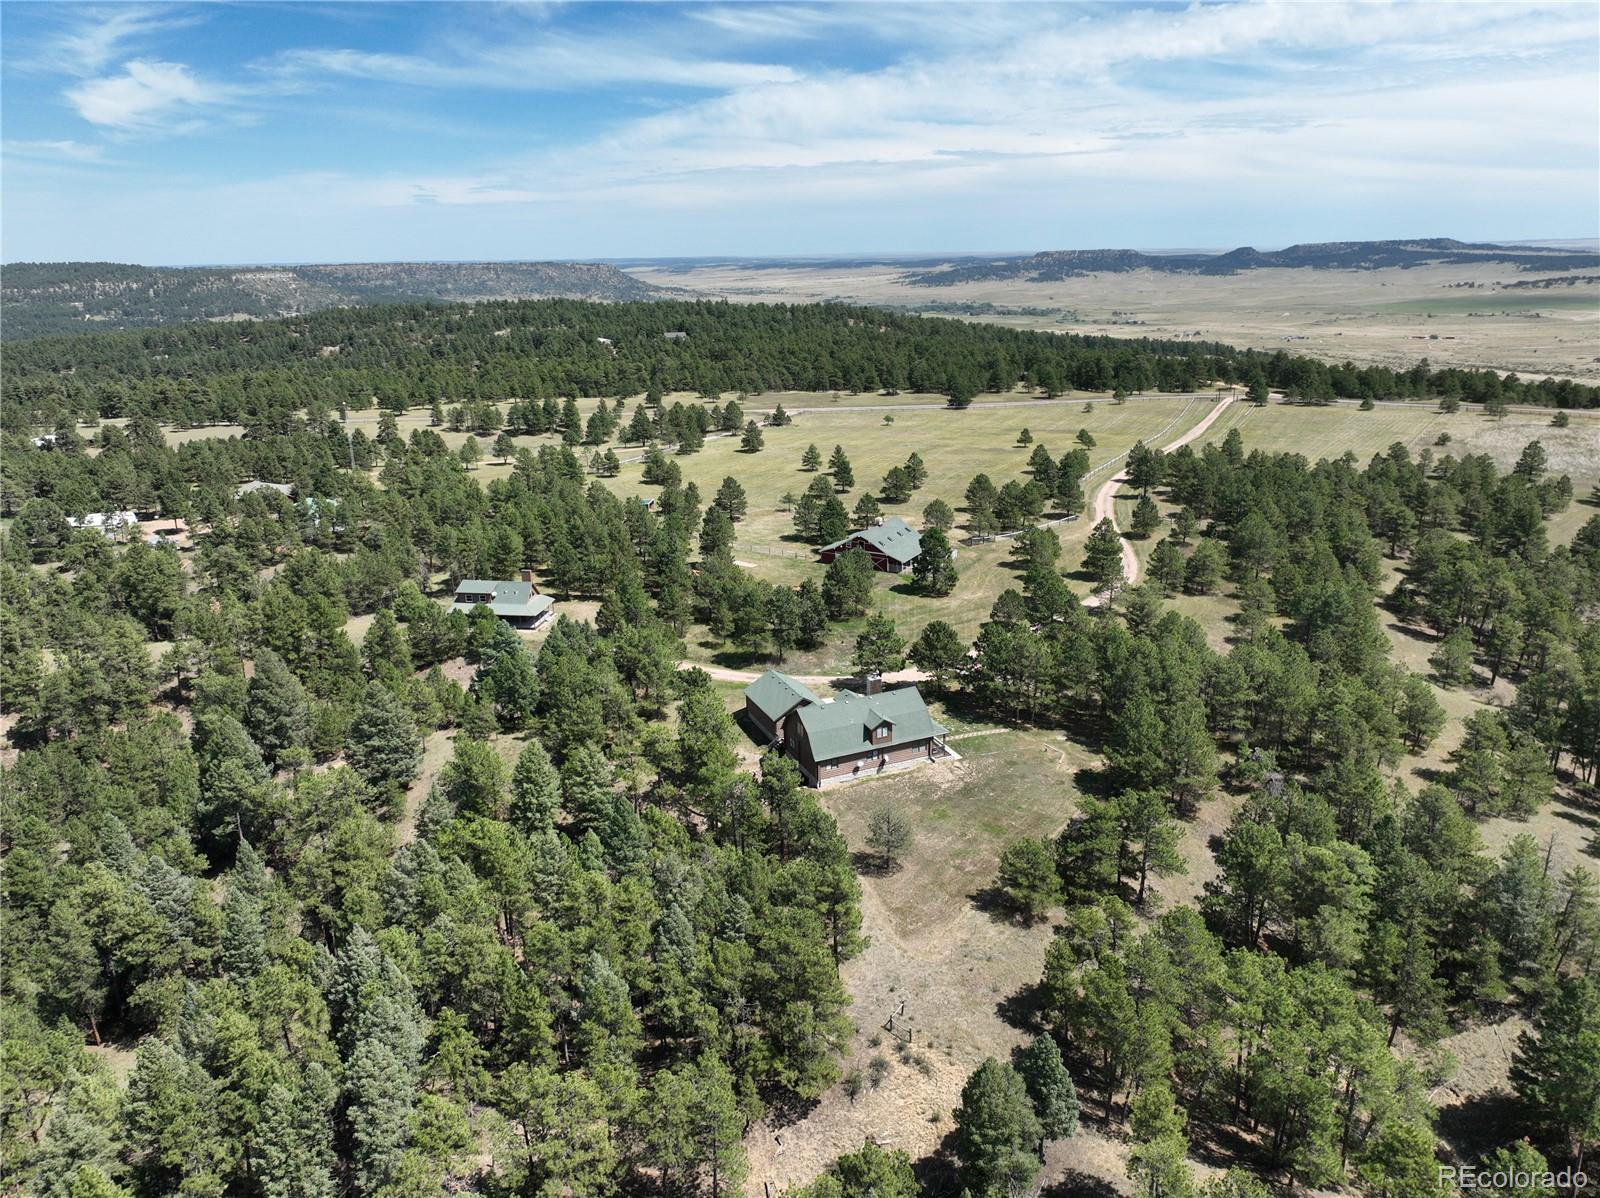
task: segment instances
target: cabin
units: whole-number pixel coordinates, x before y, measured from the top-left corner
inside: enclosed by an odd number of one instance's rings
[[[252,480],[236,488],[236,498],[241,498],[248,494],[266,490],[270,490],[286,496],[292,495],[293,485],[285,483],[277,483],[260,480]]]
[[[72,529],[86,529],[96,531],[109,539],[116,540],[125,532],[131,535],[138,530],[139,522],[137,514],[131,510],[90,513],[82,517],[67,517],[66,522]]]
[[[747,722],[768,747],[777,748],[797,763],[807,783],[814,787],[882,774],[927,762],[955,757],[944,741],[948,730],[933,719],[915,686],[884,690],[878,677],[868,677],[863,693],[847,692],[832,699],[822,699],[795,678],[770,669],[746,689],[744,714]]]
[[[548,619],[553,609],[553,599],[539,593],[531,571],[523,570],[521,580],[462,580],[458,585],[449,609],[453,613],[468,613],[478,606],[485,606],[498,618],[517,629],[534,629]]]
[[[891,516],[821,548],[819,552],[820,561],[830,563],[839,555],[857,548],[866,552],[871,559],[876,570],[893,573],[900,573],[908,570],[920,552],[920,535],[899,516]]]

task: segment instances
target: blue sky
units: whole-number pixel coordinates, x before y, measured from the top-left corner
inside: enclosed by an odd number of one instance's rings
[[[1294,241],[1437,235],[1472,239],[1600,236],[1600,4],[1116,4],[129,4],[7,3],[4,7],[1,256],[5,260],[105,259],[164,264],[427,259],[784,255],[1063,248],[1280,246]]]

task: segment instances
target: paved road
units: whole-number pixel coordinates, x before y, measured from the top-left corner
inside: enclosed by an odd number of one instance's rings
[[[1114,528],[1116,524],[1114,504],[1116,492],[1127,480],[1127,472],[1120,472],[1101,486],[1096,493],[1092,507],[1091,517],[1096,525],[1102,519],[1110,519]],[[1209,413],[1195,425],[1177,438],[1161,447],[1163,452],[1173,451],[1201,437],[1234,401],[1230,396],[1218,401]],[[1139,562],[1131,544],[1123,536],[1121,543],[1124,573],[1127,587],[1138,582]],[[1102,602],[1102,595],[1096,594],[1085,601],[1085,606],[1095,606]]]

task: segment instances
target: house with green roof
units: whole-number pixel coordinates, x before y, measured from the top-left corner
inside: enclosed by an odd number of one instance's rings
[[[822,562],[830,563],[839,555],[858,548],[868,553],[876,570],[895,573],[905,572],[920,553],[920,535],[899,516],[890,516],[821,548],[818,553]]]
[[[553,611],[553,600],[548,596],[540,594],[529,570],[521,580],[488,580],[466,579],[459,582],[449,610],[453,613],[469,613],[478,606],[487,607],[493,615],[517,629],[536,629]]]
[[[915,685],[885,690],[877,678],[869,678],[863,693],[846,692],[832,699],[822,699],[795,678],[770,669],[745,690],[745,717],[758,735],[796,761],[808,784],[819,787],[856,778],[879,776],[889,771],[956,756],[944,743],[948,729],[934,720]]]

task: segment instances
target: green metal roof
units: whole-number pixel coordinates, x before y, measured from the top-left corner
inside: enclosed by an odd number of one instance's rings
[[[891,748],[945,734],[949,730],[932,719],[918,688],[911,686],[881,692],[870,696],[847,692],[830,702],[808,705],[799,710],[799,719],[806,732],[814,759],[820,762],[864,753],[874,749]],[[870,731],[886,720],[893,724],[889,741],[872,741]]]
[[[814,705],[820,702],[816,695],[797,679],[770,668],[744,690],[746,699],[771,721],[775,722],[797,706],[805,704]]]
[[[532,583],[520,581],[480,580],[469,579],[459,582],[450,611],[468,612],[475,606],[487,606],[494,615],[508,617],[523,617],[536,616],[554,605],[550,596],[536,594]],[[487,600],[470,597],[488,595]]]
[[[920,554],[920,535],[899,516],[891,516],[882,522],[851,533],[843,539],[823,547],[823,551],[840,549],[857,539],[864,541],[890,559],[907,564]]]

